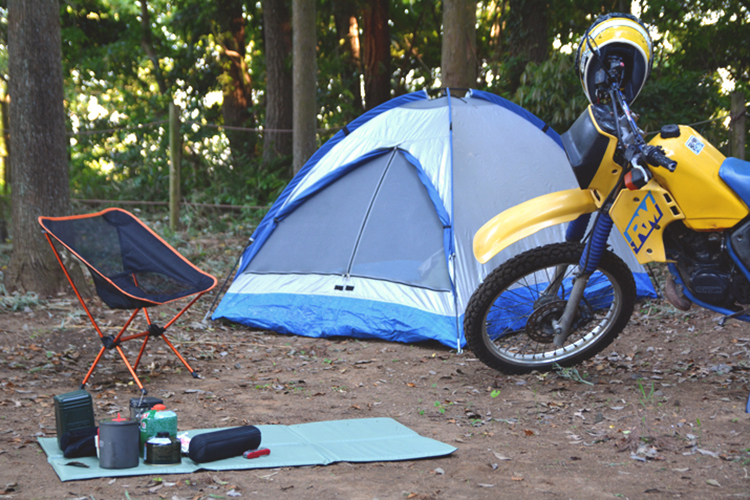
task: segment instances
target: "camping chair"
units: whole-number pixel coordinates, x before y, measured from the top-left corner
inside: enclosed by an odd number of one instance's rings
[[[117,208],[111,208],[94,214],[65,217],[39,217],[38,221],[66,276],[99,336],[103,345],[81,384],[82,390],[107,349],[116,349],[142,393],[147,393],[137,375],[136,370],[150,337],[161,338],[196,379],[197,375],[164,332],[203,295],[217,284],[216,278],[198,269],[137,218],[128,212]],[[52,237],[86,265],[93,278],[97,294],[106,305],[113,309],[135,310],[117,335],[104,335],[81,296],[53,242]],[[162,327],[151,321],[147,308],[190,297],[195,296],[184,308]],[[144,338],[135,363],[131,365],[120,346],[122,342]],[[125,336],[126,331],[142,309],[148,325],[147,330],[137,334]]]

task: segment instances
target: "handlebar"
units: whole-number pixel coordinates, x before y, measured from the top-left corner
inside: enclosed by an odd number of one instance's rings
[[[664,153],[663,149],[659,146],[653,146],[647,145],[643,147],[643,151],[646,161],[653,166],[666,168],[669,172],[674,172],[677,166],[677,162],[668,158]]]

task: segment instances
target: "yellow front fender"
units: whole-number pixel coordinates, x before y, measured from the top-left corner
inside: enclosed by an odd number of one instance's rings
[[[473,242],[473,249],[475,257],[483,264],[510,245],[545,228],[574,220],[580,215],[593,212],[598,208],[592,190],[571,189],[548,194],[529,200],[502,212],[483,225],[476,233]]]

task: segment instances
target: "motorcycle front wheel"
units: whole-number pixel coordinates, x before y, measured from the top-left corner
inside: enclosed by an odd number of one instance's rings
[[[553,323],[561,317],[571,291],[584,245],[579,243],[559,243],[536,248],[517,255],[493,271],[472,295],[465,313],[464,331],[469,348],[485,364],[506,374],[520,374],[535,370],[548,371],[556,365],[571,366],[595,355],[612,343],[628,322],[633,310],[636,295],[633,275],[625,263],[611,251],[605,252],[596,271],[591,275],[571,328],[571,333],[561,348],[553,343],[554,334]]]

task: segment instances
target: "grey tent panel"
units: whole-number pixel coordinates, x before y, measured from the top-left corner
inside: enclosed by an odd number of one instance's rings
[[[420,180],[416,167],[407,161],[403,154],[396,152],[379,156],[353,170],[313,195],[281,221],[245,271],[251,273],[298,274],[337,274],[391,281],[440,290],[451,290],[443,243],[443,228],[427,190]]]
[[[451,291],[444,248],[442,224],[426,188],[419,179],[417,168],[407,161],[403,154],[399,152],[394,157],[383,180],[367,219],[351,270],[351,275],[390,280],[440,290]]]
[[[392,155],[382,155],[354,170],[315,194],[282,220],[249,265],[246,272],[256,273],[345,274],[349,265],[353,251],[373,197]]]

